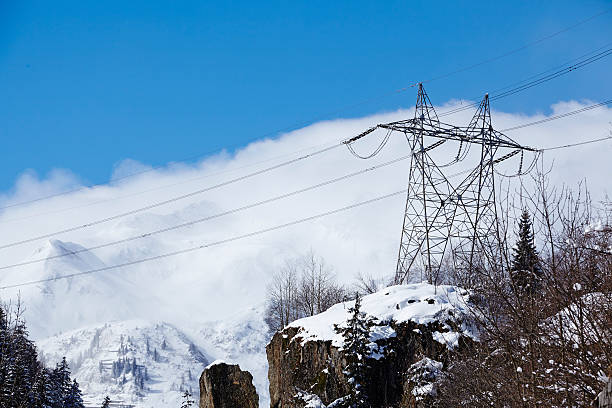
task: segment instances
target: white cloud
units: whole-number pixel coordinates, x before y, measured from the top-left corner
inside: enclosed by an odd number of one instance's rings
[[[325,258],[343,280],[349,280],[359,271],[388,276],[394,273],[405,198],[401,195],[368,206],[266,234],[174,257],[74,279],[88,280],[93,284],[117,275],[142,288],[138,299],[150,299],[150,303],[125,311],[125,318],[166,318],[170,321],[194,319],[204,321],[263,300],[266,284],[273,270],[287,258],[312,249]],[[113,184],[94,187],[23,206],[10,207],[0,214],[0,245],[81,224],[177,196],[282,162],[328,144],[356,135],[373,124],[412,117],[413,111],[406,110],[353,119],[322,122],[272,139],[257,141],[231,155],[226,152],[205,159],[194,165],[175,163],[167,168],[149,171]],[[378,156],[370,160],[358,160],[342,147],[272,172],[164,206],[107,223],[58,236],[59,240],[75,242],[87,247],[131,236],[213,214],[305,187],[408,154],[406,140],[396,134]],[[108,265],[223,239],[308,216],[405,188],[409,163],[404,161],[386,168],[290,198],[186,228],[99,250],[94,253]],[[612,141],[566,149],[544,153],[545,163],[555,162],[552,182],[573,185],[586,178],[596,198],[608,192]],[[541,147],[565,144],[604,136],[609,132],[612,109],[599,108],[568,118],[510,132],[509,136],[526,145]],[[78,186],[78,176],[59,169],[43,180],[28,172],[19,178],[13,190],[0,198],[0,207],[62,191]],[[3,265],[31,258],[44,241],[0,250]],[[494,127],[501,129],[547,117],[493,112]],[[25,281],[46,263],[3,274],[2,282]],[[114,180],[135,171],[147,170],[148,166],[127,159],[115,169]],[[381,134],[372,134],[354,147],[361,152],[369,152],[378,144]],[[552,105],[554,115],[587,105],[572,101]],[[465,111],[442,120],[462,125],[467,124],[473,112]],[[85,298],[77,307],[102,309],[108,306],[88,304]],[[503,171],[515,172],[519,162],[508,161]],[[454,156],[456,146],[441,150],[435,154]],[[49,321],[52,333],[63,328],[61,322]]]

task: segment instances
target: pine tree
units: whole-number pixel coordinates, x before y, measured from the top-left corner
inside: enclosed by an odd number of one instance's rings
[[[186,390],[183,395],[183,399],[182,403],[181,408],[189,408],[193,406],[194,406],[195,402],[192,398],[192,393],[191,395],[190,391]]]
[[[108,408],[110,407],[111,399],[110,400],[109,396],[105,396],[105,397],[102,404],[101,408]]]
[[[374,323],[374,319],[365,315],[361,310],[361,298],[357,292],[354,306],[349,309],[351,317],[344,326],[334,325],[335,331],[343,336],[343,350],[347,365],[344,372],[348,379],[351,389],[349,397],[345,402],[345,406],[351,408],[360,408],[369,406],[367,402],[368,398],[363,385],[366,380],[367,371],[369,367],[367,361],[370,354],[370,330]]]
[[[542,275],[542,271],[534,241],[534,237],[532,223],[530,216],[527,210],[523,210],[519,224],[519,238],[513,251],[513,256],[510,271],[512,282],[518,290],[524,293],[532,293],[537,292]]]

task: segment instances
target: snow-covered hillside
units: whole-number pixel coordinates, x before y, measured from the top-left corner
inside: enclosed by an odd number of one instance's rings
[[[38,345],[45,363],[52,366],[66,356],[75,378],[80,382],[86,401],[96,406],[106,395],[139,408],[179,407],[183,390],[189,390],[196,398],[199,393],[199,375],[210,361],[221,359],[227,362],[236,363],[253,374],[261,405],[266,407],[269,403],[265,346],[269,340],[267,327],[260,309],[251,309],[236,314],[235,318],[221,321],[196,324],[184,331],[168,323],[137,320],[113,322],[71,331],[39,341]]]
[[[166,323],[154,323],[142,320],[114,322],[72,331],[40,341],[38,345],[44,362],[51,365],[66,355],[74,377],[79,381],[86,401],[91,405],[99,405],[106,395],[111,396],[112,400],[120,401],[140,407],[149,408],[179,406],[182,392],[188,390],[197,396],[199,375],[209,360],[202,350],[197,346],[181,331]]]

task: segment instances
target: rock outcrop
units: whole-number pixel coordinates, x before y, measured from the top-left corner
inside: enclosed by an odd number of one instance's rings
[[[220,362],[212,364],[205,369],[200,378],[200,408],[234,408],[238,407],[249,408],[258,408],[259,404],[259,398],[255,388],[252,383],[252,375],[247,371],[242,371],[238,365],[230,365]]]
[[[459,350],[473,338],[466,335],[458,317],[461,312],[443,301],[442,296],[434,295],[436,289],[426,288],[421,284],[412,291],[405,287],[396,287],[364,298],[364,312],[379,319],[372,332],[371,341],[372,356],[369,362],[368,379],[364,384],[371,406],[425,407],[435,395],[434,381],[451,357],[453,351]],[[344,370],[346,363],[341,345],[341,340],[333,336],[333,323],[342,325],[345,314],[343,305],[335,305],[329,312],[296,322],[281,332],[276,333],[266,349],[269,365],[271,408],[302,408],[305,401],[320,400],[322,404],[328,405],[348,394],[350,389]]]

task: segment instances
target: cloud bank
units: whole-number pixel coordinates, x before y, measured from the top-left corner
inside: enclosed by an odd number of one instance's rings
[[[124,280],[140,306],[127,308],[122,318],[151,318],[177,321],[197,318],[203,321],[220,318],[233,311],[263,301],[266,285],[273,271],[287,259],[311,250],[325,258],[341,279],[348,282],[359,272],[388,277],[394,273],[405,201],[403,194],[376,203],[299,225],[166,259],[75,278],[95,285],[100,281]],[[178,196],[292,159],[360,133],[374,124],[413,117],[413,110],[401,110],[362,118],[325,121],[270,139],[259,140],[233,153],[224,152],[205,158],[195,165],[176,163],[161,169],[152,169],[145,165],[128,159],[117,166],[111,183],[81,190],[25,205],[9,207],[0,213],[0,245],[75,226]],[[215,214],[338,177],[409,154],[406,139],[396,134],[375,158],[359,160],[342,147],[252,178],[169,204],[93,227],[59,235],[52,238],[89,247],[125,238]],[[96,256],[106,266],[221,240],[305,217],[403,189],[407,182],[409,162],[404,160],[390,166],[292,197],[184,228],[94,251]],[[550,178],[553,184],[574,186],[585,179],[595,199],[603,199],[609,191],[612,150],[612,141],[547,152],[542,159],[545,167],[555,164]],[[523,144],[540,148],[566,144],[606,136],[611,129],[612,109],[602,107],[575,116],[509,132],[509,136]],[[58,168],[43,179],[28,170],[19,177],[11,191],[0,196],[1,207],[80,187],[79,176]],[[581,108],[591,103],[570,101],[553,104],[551,115],[529,115],[492,111],[494,128],[503,129]],[[6,271],[0,279],[2,285],[25,281],[45,273],[62,274],[62,267],[47,262]],[[48,240],[36,242],[0,250],[3,265],[34,259]],[[375,148],[383,135],[374,133],[354,146],[356,150],[367,154]],[[470,109],[442,119],[447,122],[466,126],[473,113]],[[435,152],[441,160],[456,153],[456,145]],[[38,335],[73,328],[50,321],[48,326],[61,325],[45,331],[42,327]],[[30,294],[53,290],[53,286],[39,285],[21,292]],[[503,172],[514,173],[518,165],[516,160],[504,164]],[[78,307],[103,308],[109,306],[89,304],[85,298]],[[0,293],[3,300],[17,294],[17,289]],[[439,112],[456,107],[456,102],[437,107]],[[122,178],[127,174],[149,170],[134,177]],[[468,168],[462,163],[456,171]],[[100,313],[97,318],[103,320],[106,314]]]

